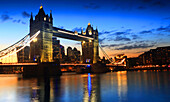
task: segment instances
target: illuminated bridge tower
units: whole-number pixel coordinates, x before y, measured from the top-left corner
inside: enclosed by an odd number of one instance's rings
[[[30,48],[30,59],[31,61],[46,62],[51,62],[53,61],[53,57],[52,52],[53,54],[52,47],[52,40],[53,32],[52,34],[53,26],[53,20],[52,15],[50,10],[50,16],[46,15],[44,11],[42,6],[41,5],[38,13],[35,17],[35,21],[33,18],[33,16],[31,13],[30,24],[30,36],[31,36],[36,33],[36,32],[40,30],[42,32],[38,35],[37,39],[32,42],[31,41]]]
[[[82,51],[83,63],[86,63],[90,61],[90,63],[97,63],[97,62],[99,58],[99,47],[98,49],[99,45],[98,36],[98,32],[97,27],[95,31],[89,22],[85,32],[84,33],[82,29],[82,33],[81,31],[82,35],[85,35],[89,37],[93,37],[94,39],[95,40],[83,41],[82,42]]]

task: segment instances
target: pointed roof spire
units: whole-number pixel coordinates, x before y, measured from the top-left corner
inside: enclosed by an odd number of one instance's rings
[[[33,18],[33,13],[31,11],[31,18]]]
[[[31,16],[30,20],[33,21],[33,15],[31,11]]]
[[[88,25],[91,25],[89,21]]]
[[[40,9],[44,8],[43,7],[41,2],[41,4]]]
[[[50,18],[52,18],[52,10],[50,10]]]
[[[42,4],[41,4],[38,14],[38,15],[45,16],[45,12],[44,12]]]

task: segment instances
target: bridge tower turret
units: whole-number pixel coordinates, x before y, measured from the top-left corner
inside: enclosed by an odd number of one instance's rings
[[[98,32],[97,28],[95,31],[93,28],[89,22],[85,32],[83,34],[89,37],[95,38],[93,39],[95,40],[83,41],[82,41],[81,45],[82,43],[82,51],[83,63],[88,63],[86,62],[90,61],[90,63],[97,63],[99,57],[99,53],[98,49],[99,51],[98,47],[99,43],[98,38]]]
[[[50,16],[46,15],[43,9],[43,5],[42,7],[41,5],[38,13],[35,17],[35,21],[33,18],[33,16],[31,13],[30,24],[30,36],[31,36],[36,33],[36,32],[40,30],[41,32],[38,36],[35,41],[31,42],[30,47],[30,59],[31,61],[46,62],[51,62],[53,61],[52,46],[52,40],[53,32],[52,34],[53,25],[53,21],[52,14],[50,11]]]

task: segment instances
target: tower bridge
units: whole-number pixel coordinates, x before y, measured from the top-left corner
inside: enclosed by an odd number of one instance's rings
[[[98,29],[94,30],[90,23],[89,23],[85,32],[81,31],[81,33],[78,33],[76,30],[75,32],[63,29],[58,28],[53,26],[53,21],[52,12],[50,12],[50,16],[46,15],[44,11],[42,6],[41,6],[38,13],[35,17],[35,20],[31,12],[30,25],[30,37],[34,35],[36,32],[40,30],[41,31],[39,35],[37,37],[37,41],[35,42],[31,42],[30,45],[30,60],[32,61],[36,58],[41,62],[53,62],[53,58],[52,41],[52,37],[54,36],[77,41],[81,41],[82,51],[83,62],[85,63],[87,58],[88,59],[90,60],[90,63],[97,63],[97,62],[99,58],[99,52],[98,45],[99,47],[98,34]]]
[[[0,51],[0,67],[9,66],[26,66],[24,67],[30,66],[30,65],[35,67],[38,66],[36,69],[37,73],[42,73],[42,71],[47,71],[46,67],[50,67],[51,71],[48,73],[54,73],[52,72],[56,70],[55,67],[59,65],[54,63],[48,64],[53,61],[53,56],[52,37],[54,36],[72,40],[79,41],[81,42],[82,50],[82,55],[83,63],[86,63],[86,60],[90,61],[91,64],[96,64],[99,60],[99,47],[100,47],[102,52],[104,52],[104,55],[109,59],[109,57],[99,45],[98,34],[98,28],[94,29],[89,22],[85,32],[82,30],[80,34],[76,31],[71,31],[64,29],[58,28],[53,26],[53,21],[52,12],[50,12],[50,16],[44,12],[43,7],[41,6],[38,13],[34,18],[32,13],[31,12],[30,25],[30,33],[26,35],[23,39],[5,49]],[[5,58],[9,57],[15,53],[19,52],[20,51],[26,47],[28,45],[30,45],[30,62],[34,62],[34,59],[39,59],[37,60],[43,64],[39,65],[35,63],[23,63],[5,64],[1,64],[1,61]],[[26,67],[25,71],[26,70],[25,72],[31,73],[35,70],[34,68],[28,69]],[[113,64],[114,62],[113,60],[108,60]],[[48,62],[45,65],[44,62]]]

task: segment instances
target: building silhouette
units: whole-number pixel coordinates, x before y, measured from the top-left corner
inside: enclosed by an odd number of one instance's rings
[[[79,49],[78,51],[77,48],[73,48],[73,49],[70,47],[68,47],[67,50],[67,57],[66,62],[71,63],[80,63],[81,59],[80,61],[81,58],[79,57],[81,57]]]
[[[84,33],[82,28],[81,34],[84,35],[91,37],[92,37],[93,35],[96,40],[89,40],[88,42],[86,41],[81,42],[82,46],[82,55],[83,63],[89,63],[87,62],[93,63],[93,61],[96,62],[97,62],[97,61],[99,58],[99,52],[98,45],[99,47],[98,42],[98,32],[97,27],[95,31],[89,22],[85,32]]]
[[[160,66],[165,65],[169,65],[170,63],[170,46],[167,46],[163,47],[157,47],[156,49],[152,49],[146,52],[145,52],[137,57],[135,58],[128,58],[127,63],[127,65],[129,68],[134,66],[141,65],[158,65]]]
[[[163,65],[170,64],[170,46],[166,46],[164,47],[158,47],[155,49],[151,49],[151,50],[146,52],[142,54],[138,57],[138,63],[141,65]]]
[[[31,12],[30,25],[30,37],[40,30],[41,30],[41,32],[37,37],[37,41],[31,42],[30,45],[30,60],[33,61],[36,59],[36,60],[40,60],[40,62],[52,62],[53,60],[53,55],[52,51],[53,53],[52,46],[52,40],[53,32],[52,34],[53,24],[53,19],[52,14],[50,11],[50,16],[47,15],[49,14],[45,14],[45,13],[42,6],[41,6],[38,13],[35,17],[35,18],[34,20],[33,15]]]
[[[60,40],[56,40],[58,39],[55,37],[52,38],[53,46],[53,60],[56,61],[60,60],[60,62],[63,62],[64,60],[65,54],[64,45],[63,47],[60,43]]]

